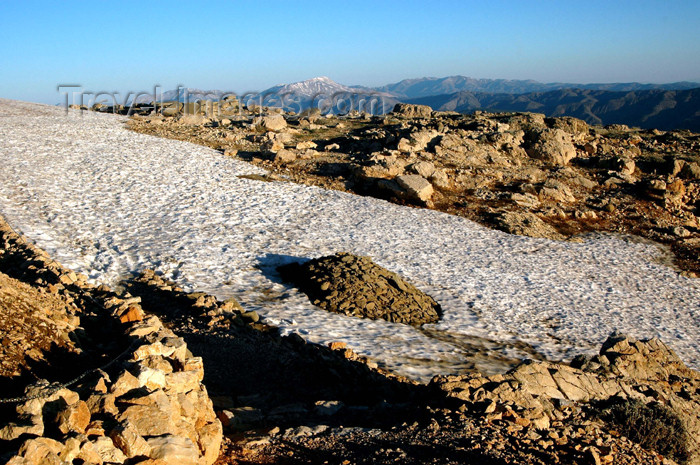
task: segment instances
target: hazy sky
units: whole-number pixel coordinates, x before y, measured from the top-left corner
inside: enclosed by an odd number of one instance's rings
[[[461,75],[480,78],[532,79],[545,82],[668,82],[684,80],[700,81],[700,1],[589,0],[437,1],[258,1],[189,3],[176,1],[158,2],[41,2],[0,0],[0,97],[52,103],[60,102],[57,84],[80,84],[86,91],[148,91],[157,83],[167,90],[182,84],[188,87],[243,92],[325,75],[343,84],[377,86],[411,77]]]

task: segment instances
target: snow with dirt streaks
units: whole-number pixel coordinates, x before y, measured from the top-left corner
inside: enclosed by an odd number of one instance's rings
[[[581,352],[593,352],[614,329],[639,337],[659,336],[693,367],[700,367],[700,284],[665,266],[666,252],[654,245],[611,235],[589,235],[580,244],[516,236],[488,229],[465,219],[429,210],[403,207],[375,199],[284,182],[264,182],[238,177],[243,174],[260,173],[260,169],[201,146],[133,133],[125,129],[123,117],[71,111],[40,105],[0,100],[0,211],[10,224],[65,265],[87,274],[92,280],[114,284],[131,272],[153,267],[189,288],[212,293],[221,298],[233,296],[282,328],[316,342],[344,341],[357,352],[370,356],[385,367],[421,380],[462,368],[468,356],[462,345],[451,342],[467,334],[505,343],[499,350],[520,357],[524,342],[551,359],[569,358]],[[340,250],[369,256],[386,268],[399,273],[438,300],[444,310],[444,319],[430,333],[401,325],[331,314],[313,306],[304,295],[280,282],[274,270],[278,264],[334,253]]]

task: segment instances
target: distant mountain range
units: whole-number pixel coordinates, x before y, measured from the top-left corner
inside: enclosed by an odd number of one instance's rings
[[[475,110],[540,112],[550,116],[575,116],[593,124],[609,124],[616,123],[647,128],[672,129],[682,128],[700,132],[700,83],[686,81],[664,84],[620,83],[599,84],[543,83],[531,80],[478,79],[462,76],[451,76],[442,78],[427,77],[402,81],[378,87],[347,86],[336,82],[327,77],[319,77],[289,84],[281,84],[258,93],[251,93],[238,97],[243,103],[278,107],[298,112],[311,108],[318,108],[327,113],[345,113],[350,110],[365,110],[377,115],[388,112],[399,102],[426,104],[437,110],[446,110],[467,113]],[[189,87],[163,92],[163,101],[208,99],[215,100],[227,94],[220,91],[206,91]],[[136,102],[147,103],[153,99],[142,95]]]
[[[405,100],[409,103],[429,105],[435,110],[469,113],[475,110],[536,112],[552,116],[571,116],[579,118],[591,124],[623,124],[645,128],[672,129],[687,129],[700,133],[700,88],[685,90],[665,90],[661,89],[629,91],[615,91],[580,89],[564,89],[547,92],[539,92],[520,94],[498,94],[463,92]]]
[[[685,90],[700,87],[700,83],[692,82],[678,82],[666,84],[645,84],[634,82],[629,83],[587,84],[565,83],[542,83],[532,80],[478,79],[462,76],[452,76],[441,78],[427,77],[415,79],[408,79],[376,88],[374,89],[389,93],[398,98],[415,98],[456,93],[463,91],[479,93],[491,93],[520,94],[536,92],[544,92],[562,89],[580,89],[614,91],[634,91],[659,89],[664,90]]]
[[[340,84],[325,76],[294,83],[275,86],[257,94],[247,95],[245,103],[251,102],[271,106],[278,106],[288,110],[299,112],[311,107],[319,108],[325,113],[345,113],[350,110],[365,110],[377,115],[390,112],[398,101],[393,94],[375,89],[358,86],[351,87]]]

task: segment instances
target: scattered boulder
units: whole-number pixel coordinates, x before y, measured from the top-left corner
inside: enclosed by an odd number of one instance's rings
[[[680,421],[681,435],[690,438],[700,437],[700,374],[687,368],[674,352],[658,339],[636,340],[614,333],[606,340],[597,356],[590,358],[579,356],[570,364],[527,360],[505,374],[485,377],[478,373],[467,375],[436,376],[429,385],[474,412],[503,416],[513,409],[522,420],[518,423],[540,429],[549,429],[551,424],[564,418],[572,407],[587,408],[596,413],[600,406],[618,399],[630,399],[649,405],[662,404]],[[684,445],[688,463],[700,463],[700,448],[695,440],[690,439]]]
[[[421,105],[401,103],[397,103],[394,107],[392,113],[397,116],[400,116],[408,118],[430,118],[433,112],[432,107],[425,105]]]
[[[397,184],[404,190],[404,195],[408,200],[417,201],[425,203],[430,200],[434,192],[431,183],[423,177],[419,175],[403,175],[397,177],[396,180]]]
[[[441,307],[437,302],[398,275],[377,265],[368,257],[357,256],[347,253],[339,253],[334,255],[318,258],[302,264],[294,263],[277,268],[284,279],[293,283],[308,295],[311,302],[326,310],[347,315],[375,319],[384,319],[391,322],[418,325],[437,322],[441,315]]]
[[[285,149],[279,149],[274,155],[272,160],[276,163],[285,164],[290,163],[294,161],[298,158],[297,153],[291,150]]]
[[[496,223],[503,231],[514,234],[533,237],[544,238],[559,240],[564,240],[565,236],[561,234],[552,226],[546,223],[533,213],[511,211],[503,213],[496,218]]]
[[[527,153],[530,157],[539,159],[557,165],[565,165],[576,156],[576,149],[573,143],[571,135],[560,129],[537,129],[526,132],[525,147]]]
[[[590,126],[584,121],[574,117],[562,116],[563,117],[545,118],[545,122],[549,128],[562,130],[570,134],[575,141],[584,141],[590,132]]]
[[[179,124],[191,126],[198,126],[206,124],[210,122],[208,118],[202,115],[189,114],[185,114],[180,117],[178,121]]]
[[[279,131],[287,127],[287,123],[283,115],[279,114],[270,114],[272,115],[260,116],[254,118],[252,124],[260,127],[268,131]]]

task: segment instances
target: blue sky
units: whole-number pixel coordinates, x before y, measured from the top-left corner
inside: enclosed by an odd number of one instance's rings
[[[0,97],[52,103],[60,102],[57,84],[75,83],[90,91],[147,91],[157,84],[168,90],[182,84],[189,87],[244,92],[325,75],[343,84],[376,86],[412,77],[462,75],[479,78],[532,79],[545,82],[667,82],[685,80],[700,81],[700,1],[680,1],[582,1],[554,0],[486,1],[321,1],[179,2],[41,2],[0,0]]]

